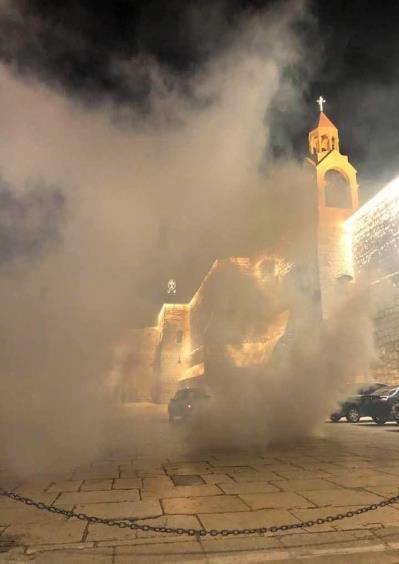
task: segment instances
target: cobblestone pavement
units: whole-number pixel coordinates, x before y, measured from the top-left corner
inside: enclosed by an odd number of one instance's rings
[[[257,527],[292,523],[346,511],[396,495],[399,490],[399,426],[391,424],[380,427],[368,422],[352,426],[344,422],[324,425],[323,436],[289,444],[271,447],[261,452],[193,451],[185,439],[183,425],[168,423],[165,406],[129,405],[121,408],[120,415],[110,425],[109,433],[113,438],[113,450],[84,465],[67,469],[62,473],[36,476],[20,482],[4,471],[0,471],[0,483],[23,495],[54,505],[93,515],[123,518],[138,516],[150,524],[195,528],[234,528]],[[287,533],[221,538],[201,538],[144,532],[87,523],[47,513],[0,497],[0,562],[75,563],[123,564],[133,562],[150,564],[179,562],[186,563],[230,564],[271,562],[341,564],[350,563],[399,563],[399,505],[390,506],[337,522]]]

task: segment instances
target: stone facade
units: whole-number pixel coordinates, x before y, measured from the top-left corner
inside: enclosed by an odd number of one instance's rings
[[[381,363],[375,368],[376,378],[395,385],[399,384],[399,291],[397,287],[399,275],[399,183],[395,179],[361,208],[347,221],[347,232],[351,236],[354,268],[357,275],[366,275],[376,295],[382,292],[384,296],[375,319],[375,340]]]
[[[190,326],[190,308],[189,304],[164,304],[159,316],[158,325],[160,336],[159,346],[157,354],[157,360],[155,368],[156,380],[156,385],[154,397],[155,401],[162,403],[169,400],[175,393],[178,381],[182,379],[187,368],[185,359],[187,352],[191,349]]]
[[[380,309],[375,320],[375,341],[380,357],[380,361],[373,370],[376,380],[388,383],[392,385],[399,385],[399,291],[395,290],[390,302],[390,304]]]
[[[119,382],[119,395],[137,400],[166,402],[182,384],[192,386],[206,379],[207,369],[221,357],[228,355],[236,366],[263,361],[287,342],[296,330],[297,311],[276,311],[268,327],[251,334],[250,338],[237,343],[237,338],[226,329],[226,310],[229,306],[224,290],[238,284],[244,290],[246,282],[252,278],[274,284],[294,283],[305,299],[301,300],[302,316],[304,305],[316,321],[329,318],[342,281],[347,282],[366,271],[374,285],[387,278],[395,283],[399,278],[399,182],[387,187],[358,210],[358,187],[355,168],[350,164],[347,156],[341,154],[338,129],[322,111],[316,126],[309,134],[309,156],[304,160],[314,173],[313,192],[317,209],[317,225],[314,231],[314,241],[304,258],[296,258],[296,264],[289,264],[280,256],[234,257],[215,261],[190,302],[186,304],[163,304],[156,326],[136,331],[127,342],[117,348],[114,372],[114,382]],[[375,370],[376,377],[382,382],[399,383],[399,290],[394,289],[390,300],[379,310],[375,320],[375,340],[381,359]],[[263,299],[259,293],[259,309]]]

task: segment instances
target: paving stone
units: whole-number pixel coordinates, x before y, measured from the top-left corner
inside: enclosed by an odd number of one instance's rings
[[[368,489],[368,486],[397,486],[398,482],[398,477],[393,475],[379,475],[375,474],[371,475],[356,477],[352,477],[350,474],[345,477],[338,477],[330,476],[329,481],[343,487],[354,488],[359,487]]]
[[[145,470],[137,470],[135,471],[137,476],[141,478],[149,478],[153,477],[155,478],[159,477],[163,477],[166,475],[164,469],[161,468],[159,471]],[[125,477],[123,476],[121,475],[121,477]]]
[[[61,494],[57,501],[56,505],[61,507],[65,505],[77,505],[97,503],[119,502],[126,501],[140,501],[139,491],[137,489],[133,490],[115,490],[75,492],[73,493],[65,493]]]
[[[115,564],[122,564],[134,562],[145,562],[151,564],[155,563],[160,564],[172,562],[204,562],[206,561],[201,544],[197,541],[187,541],[176,543],[156,543],[126,546],[122,547],[117,546],[115,549]]]
[[[383,500],[382,497],[364,490],[360,490],[340,489],[336,488],[334,489],[311,491],[304,491],[298,492],[318,506],[325,506],[330,505],[337,506],[358,505],[362,504],[365,505],[377,503]]]
[[[381,467],[381,463],[372,468],[377,471],[383,470],[384,473],[397,475],[398,473],[399,475],[399,461],[398,463],[394,465],[390,464],[386,464],[384,463],[382,468]]]
[[[108,490],[112,489],[113,479],[102,479],[100,480],[85,480],[82,485],[80,489],[82,490],[80,491],[97,491]]]
[[[190,486],[204,484],[205,482],[201,476],[197,475],[171,475],[171,477],[173,481],[176,486]]]
[[[365,527],[372,528],[379,526],[399,526],[399,511],[391,507],[384,507],[363,514],[337,521],[331,524],[336,529],[353,529]],[[359,506],[337,507],[330,506],[321,508],[309,509],[293,509],[292,512],[299,520],[306,521],[350,511],[356,510]]]
[[[296,523],[300,520],[287,510],[259,510],[257,511],[235,512],[207,514],[199,514],[198,516],[200,521],[206,529],[222,529],[226,528],[233,529],[256,528],[275,525]]]
[[[254,470],[249,472],[241,472],[236,474],[232,474],[232,476],[236,482],[240,483],[247,482],[259,482],[276,481],[282,478],[277,474],[272,472],[258,472]]]
[[[268,456],[269,455],[265,455],[260,457],[261,458],[261,462],[258,463],[261,464],[270,465],[275,464],[281,464],[283,463],[280,459]]]
[[[121,471],[120,469],[119,476],[120,478],[129,479],[141,479],[141,476],[139,476],[137,471],[133,469],[122,469]]]
[[[117,461],[100,461],[102,460],[94,462],[91,466],[91,469],[96,470],[94,471],[101,470],[118,470],[120,466],[119,462]]]
[[[372,530],[373,536],[382,540],[389,546],[393,545],[397,550],[399,547],[399,527],[389,527],[378,528]]]
[[[111,471],[96,471],[92,470],[89,471],[73,473],[72,478],[74,480],[82,480],[80,481],[86,480],[99,479],[97,480],[104,479],[110,479],[119,478],[119,470]]]
[[[208,496],[221,495],[223,494],[222,490],[218,487],[214,485],[202,484],[204,485],[190,486],[177,486],[170,489],[166,489],[161,492],[148,492],[142,491],[141,496],[142,500],[148,499],[161,498],[159,499],[172,498],[187,497]]]
[[[163,504],[164,510],[166,514],[187,514],[210,513],[219,513],[237,511],[247,511],[248,508],[242,500],[235,496],[220,495],[218,496],[210,496],[187,498],[182,498],[164,499]]]
[[[329,478],[329,476],[326,472],[319,470],[314,471],[300,470],[301,469],[293,470],[287,471],[280,471],[275,473],[280,477],[276,479],[284,478],[289,480],[304,479],[325,478]]]
[[[143,483],[143,489],[150,491],[161,491],[165,489],[169,489],[175,486],[170,477],[166,476],[161,477],[154,477],[144,478]]]
[[[165,465],[165,471],[170,475],[186,475],[203,474],[212,473],[214,469],[210,465],[206,463],[191,463],[189,464]]]
[[[20,524],[14,524],[7,528],[6,533],[1,536],[2,541],[8,538],[13,539],[18,539],[18,544],[30,545],[41,544],[59,543],[80,542],[82,539],[86,524],[82,522],[74,520],[69,521],[56,519],[46,522],[40,522]]]
[[[308,507],[312,507],[314,504],[298,494],[291,492],[279,492],[275,493],[263,493],[241,494],[240,497],[251,509],[273,509],[277,508],[290,509],[295,507],[299,507],[303,508]]]
[[[35,564],[112,564],[113,560],[113,548],[70,548],[68,549],[62,549],[46,551],[36,554],[34,560]]]
[[[337,464],[333,463],[326,463],[320,462],[318,463],[301,464],[297,466],[299,466],[304,470],[312,472],[317,471],[322,471],[327,473],[325,474],[335,473],[336,470],[341,471],[342,469]]]
[[[270,484],[276,487],[280,490],[285,491],[295,491],[293,492],[305,491],[320,490],[332,488],[338,488],[340,487],[324,479],[318,478],[313,479],[289,480],[283,480],[271,481]]]
[[[201,544],[203,545],[205,553],[230,552],[236,552],[260,550],[275,548],[281,548],[282,545],[279,539],[274,537],[249,536],[251,537],[227,538],[224,537],[215,539],[205,538],[201,539]]]
[[[268,482],[246,482],[238,483],[231,481],[232,482],[222,483],[218,484],[218,486],[224,493],[229,494],[262,493],[277,492],[281,491],[277,487]]]
[[[268,472],[270,471],[278,473],[284,471],[292,472],[293,471],[300,470],[304,470],[298,466],[297,466],[290,464],[285,464],[281,463],[279,464],[273,464],[265,465],[267,464],[258,465],[254,465],[253,468],[254,469],[259,472]]]
[[[344,546],[360,539],[375,541],[376,537],[368,530],[361,531],[358,531],[358,534],[354,534],[350,531],[339,531],[323,532],[291,534],[280,536],[280,540],[282,544],[288,547],[315,546],[322,546],[334,544]]]
[[[234,476],[238,474],[256,474],[258,473],[255,469],[248,466],[229,466],[225,467],[218,467],[217,470],[218,472],[227,474],[230,476]]]
[[[9,507],[0,509],[0,526],[5,526],[15,524],[22,524],[51,521],[56,517],[52,514],[35,508],[30,506],[21,505],[16,502],[15,504],[15,508]]]
[[[293,559],[288,549],[280,549],[279,548],[266,550],[254,551],[231,553],[223,553],[218,554],[214,553],[208,553],[208,557],[207,564],[254,564],[277,563],[282,562],[285,564],[299,564],[298,561]]]
[[[329,476],[341,477],[346,478],[344,477],[359,478],[367,477],[374,478],[380,476],[393,475],[388,473],[382,472],[376,469],[352,469],[344,468],[336,464],[335,468],[328,471]]]
[[[341,543],[333,543],[315,546],[308,545],[304,546],[290,547],[290,551],[297,557],[301,558],[309,556],[321,555],[344,554],[354,553],[355,554],[366,551],[372,553],[384,552],[387,548],[383,543],[375,538],[369,539],[360,539],[348,541]]]
[[[117,490],[122,489],[132,489],[141,488],[143,484],[143,482],[141,478],[121,478],[119,479],[115,479],[113,482],[113,489]]]
[[[295,564],[378,564],[398,564],[398,559],[397,552],[395,551],[384,550],[384,546],[380,546],[377,551],[371,551],[369,546],[364,552],[357,551],[354,549],[348,549],[348,553],[331,554],[313,555],[309,557],[301,557],[295,560]],[[288,564],[286,561],[284,564]]]
[[[83,482],[82,480],[66,480],[64,481],[59,481],[54,483],[49,487],[48,487],[46,491],[49,492],[77,492],[81,486]]]
[[[265,459],[261,457],[244,456],[236,455],[230,455],[232,456],[220,457],[210,460],[209,459],[209,464],[214,467],[220,467],[227,466],[233,467],[242,466],[251,466],[254,464],[265,464]]]
[[[153,517],[163,514],[158,500],[147,500],[145,501],[124,502],[110,503],[99,503],[78,505],[76,508],[76,512],[99,517],[120,518],[136,518]]]
[[[26,497],[34,499],[36,501],[42,502],[50,506],[58,497],[59,493],[55,492],[51,493],[39,492],[31,492],[27,491],[20,495],[23,495]],[[5,509],[17,509],[22,507],[18,502],[12,499],[5,497],[0,497],[0,512]]]
[[[226,474],[203,474],[205,475],[201,475],[202,479],[208,484],[230,483],[236,483],[231,477]]]
[[[39,477],[31,478],[22,482],[16,489],[17,492],[23,495],[22,492],[29,491],[39,491],[43,492],[47,490],[51,485],[54,480],[50,477],[46,476],[44,477]]]

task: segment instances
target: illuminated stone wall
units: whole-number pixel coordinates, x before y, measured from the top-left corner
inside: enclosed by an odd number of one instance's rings
[[[154,398],[156,402],[165,403],[174,395],[178,386],[178,382],[183,378],[187,368],[186,357],[191,347],[190,330],[190,309],[189,304],[165,304],[160,313],[158,325],[161,335],[157,360],[155,368],[155,375],[157,386]]]
[[[395,180],[389,184],[354,214],[346,224],[351,233],[352,243],[353,261],[356,274],[367,273],[372,283],[372,287],[377,294],[383,282],[390,289],[388,298],[385,290],[384,306],[380,307],[375,319],[375,340],[381,362],[375,369],[375,377],[381,381],[396,385],[399,384],[399,290],[394,286],[398,283],[399,261],[399,182]]]
[[[399,290],[395,289],[390,304],[380,310],[375,321],[375,339],[380,356],[380,363],[374,368],[374,375],[377,380],[395,385],[399,385]]]
[[[375,280],[388,275],[392,276],[399,271],[399,193],[396,183],[390,183],[358,211],[349,222],[352,232],[352,244],[354,263],[357,272],[367,271]]]
[[[350,244],[345,227],[344,219],[342,216],[342,210],[331,208],[325,208],[320,210],[320,216],[318,234],[318,266],[320,279],[321,303],[323,318],[328,318],[334,308],[336,301],[337,291],[339,291],[338,282],[344,276],[354,276]]]

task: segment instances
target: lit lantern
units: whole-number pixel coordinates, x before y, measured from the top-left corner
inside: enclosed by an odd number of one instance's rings
[[[167,293],[170,294],[176,294],[176,286],[177,288],[176,282],[174,279],[170,279],[168,282],[167,289]]]

